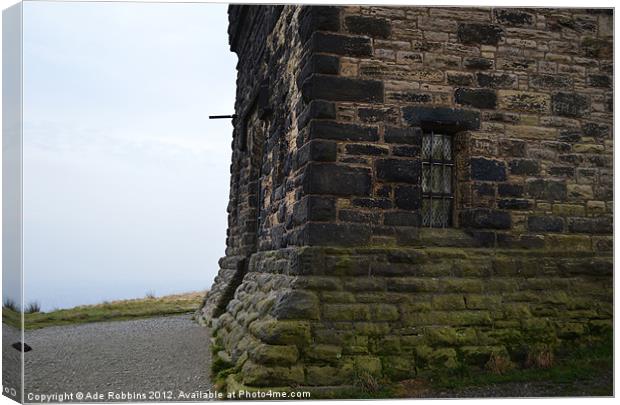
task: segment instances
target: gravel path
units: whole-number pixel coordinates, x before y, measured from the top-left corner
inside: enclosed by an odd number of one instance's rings
[[[25,382],[27,402],[40,402],[31,395],[62,393],[73,393],[73,401],[78,401],[78,392],[84,395],[83,400],[87,400],[86,393],[95,393],[105,395],[96,402],[108,401],[197,400],[201,398],[184,398],[179,396],[180,390],[187,393],[206,392],[212,386],[208,379],[210,359],[208,330],[192,321],[188,315],[126,321],[106,322],[45,328],[26,332],[26,342],[34,349],[25,354]]]

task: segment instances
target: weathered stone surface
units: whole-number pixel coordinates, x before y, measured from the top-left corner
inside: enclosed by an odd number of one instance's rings
[[[568,228],[569,232],[578,233],[608,234],[613,232],[613,222],[611,217],[603,217],[601,218],[573,218],[569,220],[568,224]]]
[[[502,37],[503,30],[497,25],[478,23],[461,23],[458,27],[457,35],[460,42],[467,44],[497,45]]]
[[[336,119],[336,113],[335,106],[333,103],[327,102],[323,100],[312,100],[309,104],[299,117],[298,120],[298,128],[300,129],[304,128],[309,121],[313,119]]]
[[[563,182],[552,180],[533,179],[526,182],[526,193],[532,197],[547,200],[558,200],[562,201],[566,199],[567,194],[567,190],[566,186]]]
[[[391,25],[388,19],[362,16],[350,16],[345,18],[345,25],[348,31],[354,34],[368,35],[368,36],[385,39],[389,37],[391,33]]]
[[[371,189],[371,180],[369,170],[361,168],[355,168],[342,165],[332,164],[309,164],[306,169],[303,186],[304,191],[309,194],[357,195],[370,195]]]
[[[389,150],[385,148],[375,146],[366,144],[350,144],[346,146],[346,151],[348,154],[359,155],[384,155],[388,154]]]
[[[371,232],[368,226],[356,224],[311,223],[310,223],[304,226],[305,235],[303,242],[304,245],[317,246],[351,246],[366,245],[370,239]]]
[[[422,140],[422,131],[418,128],[405,128],[391,127],[389,126],[385,128],[385,141],[389,143],[408,144],[414,145],[421,146]]]
[[[498,186],[498,194],[503,197],[519,197],[523,196],[524,191],[524,187],[519,184],[505,183],[499,183]]]
[[[520,175],[537,175],[540,171],[540,166],[538,160],[526,159],[516,159],[511,161],[509,165],[511,174]]]
[[[276,301],[271,312],[276,319],[319,319],[319,301],[317,296],[313,293],[301,290],[291,290],[280,295]]]
[[[395,195],[395,203],[396,207],[401,209],[408,210],[416,210],[421,208],[421,190],[419,186],[397,186],[394,191]]]
[[[532,26],[534,22],[534,15],[528,11],[516,9],[495,9],[494,12],[496,18],[498,22],[511,26],[516,26],[523,27]]]
[[[296,204],[293,210],[293,216],[292,218],[296,225],[302,224],[308,221],[326,221],[335,220],[336,214],[335,199],[330,197],[315,196],[313,195],[304,197],[301,201]]]
[[[590,105],[589,100],[586,96],[575,93],[564,93],[560,92],[552,95],[552,109],[554,114],[569,117],[582,117],[589,111]]]
[[[218,358],[235,369],[226,382],[229,387],[313,386],[324,391],[326,386],[354,384],[362,376],[384,382],[459,369],[490,367],[526,357],[530,350],[591,341],[613,326],[613,273],[613,27],[611,10],[423,7],[231,5],[230,10],[230,46],[239,57],[237,80],[226,254],[203,313],[211,328]],[[452,166],[444,173],[454,192],[447,215],[449,228],[427,228],[429,200],[422,199],[422,159],[428,159],[425,133],[447,135],[445,150]]]
[[[421,173],[421,166],[419,160],[401,159],[379,159],[377,162],[377,166],[376,173],[379,180],[391,182],[401,182],[419,184]]]
[[[326,75],[321,75],[315,74],[304,83],[302,90],[303,98],[308,101],[319,99],[334,101],[371,102],[371,103],[383,102],[383,85],[380,81],[370,80],[356,79]]]
[[[573,81],[571,77],[567,75],[558,75],[541,74],[537,75],[532,75],[530,80],[530,84],[532,88],[549,89],[569,89],[573,86]]]
[[[340,28],[340,10],[338,7],[322,6],[317,7],[306,7],[301,14],[298,30],[302,43],[305,43],[315,31],[332,31],[337,32]]]
[[[504,162],[501,161],[483,158],[471,158],[471,172],[473,180],[498,181],[502,181],[506,180],[506,171]]]
[[[297,347],[293,345],[268,345],[262,344],[250,352],[250,357],[255,363],[276,366],[289,366],[297,362],[299,353]]]
[[[364,37],[347,36],[321,32],[317,32],[311,37],[313,51],[317,52],[337,54],[347,56],[354,56],[359,57],[372,55],[372,47],[369,39]]]
[[[463,66],[466,68],[479,70],[492,68],[494,65],[494,61],[491,59],[473,57],[469,58],[463,58]]]
[[[304,346],[308,344],[311,338],[310,331],[310,326],[308,322],[304,321],[281,321],[273,320],[269,321],[256,321],[251,324],[249,329],[251,333],[265,343],[276,345],[295,345]]]
[[[514,75],[503,73],[481,73],[476,73],[476,78],[478,85],[482,87],[497,88],[513,88],[517,86],[518,80],[516,75]]]
[[[518,91],[508,90],[499,90],[498,93],[499,107],[503,109],[526,112],[541,113],[545,113],[550,110],[551,102],[549,94]]]
[[[462,130],[472,130],[480,128],[480,114],[474,111],[441,107],[403,107],[403,118],[408,124],[419,128],[422,123],[441,123],[453,126]]]
[[[543,216],[529,216],[528,219],[528,230],[532,232],[559,232],[563,231],[564,225],[564,221],[561,217]]]
[[[511,225],[511,216],[506,212],[497,210],[483,209],[471,209],[467,210],[464,210],[461,215],[461,222],[465,227],[499,229],[509,229]]]
[[[460,88],[456,89],[454,98],[456,103],[483,109],[495,109],[497,102],[497,97],[494,91],[483,89],[477,89]]]
[[[530,200],[520,199],[503,199],[498,201],[498,208],[503,209],[508,209],[523,210],[532,208],[532,203]]]
[[[331,121],[321,120],[315,120],[310,123],[309,138],[314,140],[315,138],[337,140],[360,141],[368,141],[370,142],[378,140],[378,133],[376,128],[351,124],[345,124]]]

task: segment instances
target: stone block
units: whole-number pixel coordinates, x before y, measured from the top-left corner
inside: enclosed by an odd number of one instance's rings
[[[587,96],[575,93],[558,92],[552,95],[552,112],[557,115],[568,117],[575,117],[577,118],[585,116],[590,110],[590,102]]]
[[[320,162],[336,162],[337,152],[336,143],[327,141],[315,140],[310,142],[309,142],[300,148],[296,156],[295,167],[298,168],[311,161]]]
[[[472,107],[484,109],[495,109],[497,104],[497,98],[496,94],[493,90],[483,89],[459,88],[455,90],[454,99],[457,104],[472,106]]]
[[[528,159],[516,159],[510,161],[509,164],[511,174],[516,175],[526,175],[530,176],[537,175],[540,171],[540,165],[538,160]]]
[[[340,8],[332,6],[312,6],[310,7],[305,7],[302,12],[299,19],[300,23],[298,29],[298,31],[303,43],[308,40],[315,31],[329,31],[338,32],[340,28]]]
[[[565,201],[567,196],[567,185],[563,182],[554,180],[532,179],[528,179],[525,186],[526,192],[530,197],[551,201]]]
[[[297,362],[298,356],[299,354],[297,346],[291,345],[273,345],[261,344],[249,352],[249,356],[255,363],[267,365],[282,366],[289,366]]]
[[[318,99],[333,101],[363,102],[372,103],[379,103],[383,102],[383,82],[375,80],[358,79],[336,76],[315,74],[303,84],[302,91],[303,98],[307,102]]]
[[[476,74],[477,82],[479,86],[497,89],[500,88],[504,88],[508,89],[516,87],[518,82],[518,79],[516,75],[504,73],[486,73],[480,72]]]
[[[522,197],[524,192],[524,188],[522,184],[506,183],[499,183],[498,186],[498,194],[502,197]]]
[[[384,138],[386,143],[408,144],[412,145],[421,146],[422,140],[422,131],[418,128],[401,128],[389,126],[386,126]]]
[[[462,131],[467,130],[475,130],[480,128],[480,113],[476,111],[443,107],[420,107],[410,106],[402,108],[403,116],[404,120],[410,125],[415,127],[419,127],[423,124],[428,125],[436,124],[447,125]]]
[[[564,228],[564,221],[561,217],[545,216],[528,216],[528,230],[531,232],[562,232]]]
[[[567,184],[567,194],[569,198],[574,199],[581,199],[586,200],[591,199],[594,197],[592,185],[576,184]]]
[[[297,85],[300,87],[306,79],[307,79],[313,74],[317,73],[335,75],[339,74],[340,67],[339,58],[333,55],[315,54],[314,53],[306,63],[302,65],[300,72],[297,77]]]
[[[582,39],[580,50],[586,57],[590,58],[611,59],[613,52],[613,43],[608,39],[602,39],[590,37],[586,37]]]
[[[304,352],[306,356],[312,360],[331,363],[337,363],[342,357],[342,349],[340,346],[324,344],[314,344],[307,348]]]
[[[503,209],[520,210],[524,210],[532,208],[532,203],[530,200],[522,199],[502,199],[498,201],[498,208]]]
[[[323,304],[323,319],[330,321],[367,321],[371,320],[370,306],[363,304]]]
[[[356,155],[376,156],[379,155],[386,155],[390,152],[387,148],[366,144],[346,144],[345,149],[347,154]]]
[[[499,26],[490,24],[480,23],[460,23],[457,32],[458,40],[465,44],[497,45],[502,38],[503,30]]]
[[[553,204],[552,210],[554,215],[565,216],[585,216],[586,211],[583,205],[571,204]]]
[[[393,212],[386,212],[384,215],[384,224],[390,226],[416,227],[420,226],[421,222],[420,214],[418,212],[402,211],[395,211]]]
[[[464,299],[462,295],[437,295],[432,298],[432,305],[433,309],[438,310],[454,310],[465,309],[465,304]]]
[[[473,180],[494,181],[502,181],[506,180],[506,176],[505,163],[501,161],[483,158],[471,158],[471,175]]]
[[[312,36],[312,49],[314,52],[323,53],[336,54],[344,56],[355,57],[372,56],[372,49],[370,39],[362,36],[348,36],[330,33],[316,32]]]
[[[378,179],[382,181],[393,182],[400,182],[417,184],[420,182],[421,170],[421,165],[419,160],[403,159],[379,159],[377,162],[376,174]]]
[[[310,344],[310,326],[308,322],[304,321],[261,320],[258,320],[251,323],[249,329],[251,333],[264,343],[274,345],[296,345],[302,347]]]
[[[532,88],[547,89],[571,89],[573,85],[573,80],[570,76],[566,75],[550,74],[539,74],[535,75],[532,75],[530,79],[530,85]]]
[[[502,109],[525,112],[538,113],[545,113],[549,112],[551,104],[551,98],[548,94],[510,90],[499,90],[498,95],[499,107]]]
[[[518,9],[509,8],[505,9],[494,9],[495,18],[498,22],[508,26],[523,27],[528,27],[533,26],[535,19],[533,14],[529,12]]]
[[[489,69],[493,68],[494,64],[493,59],[482,58],[478,57],[467,57],[463,59],[463,67],[474,70],[482,70]]]
[[[361,141],[374,142],[378,140],[378,133],[376,127],[356,125],[323,120],[313,120],[310,124],[309,134],[308,135],[310,139],[325,139],[343,141]]]
[[[243,366],[241,371],[243,384],[250,386],[276,387],[281,386],[289,386],[303,383],[305,378],[303,367],[300,365],[289,367],[274,366],[270,367],[260,365],[250,361],[246,361]]]
[[[345,19],[345,25],[348,31],[353,34],[366,35],[376,38],[386,39],[390,37],[392,28],[389,20],[382,18],[362,16],[347,16]]]
[[[464,227],[498,229],[509,229],[511,226],[511,218],[509,213],[502,211],[478,208],[480,209],[473,209],[463,210],[461,213],[461,223]]]
[[[319,308],[319,300],[316,294],[310,291],[298,290],[290,290],[279,295],[271,312],[273,316],[277,319],[318,319],[320,311]]]
[[[371,183],[370,172],[368,169],[351,167],[342,165],[328,163],[326,164],[319,164],[311,163],[306,166],[303,182],[303,189],[306,194],[329,194],[342,196],[359,195],[359,196],[370,195],[371,189]]]
[[[312,100],[308,105],[298,117],[298,129],[300,130],[304,128],[310,120],[315,119],[335,119],[336,115],[335,104],[333,103],[322,100]]]
[[[600,217],[598,218],[570,218],[568,221],[568,228],[569,232],[574,233],[603,234],[609,234],[613,233],[613,221],[611,217]]]
[[[471,86],[473,82],[473,78],[472,74],[468,73],[454,72],[447,72],[447,80],[448,84],[458,86]],[[484,87],[486,86],[481,86]]]
[[[396,207],[400,209],[409,210],[416,210],[421,208],[421,188],[418,186],[410,186],[400,185],[395,187],[394,192],[394,199]]]
[[[353,246],[366,245],[369,243],[372,232],[370,227],[366,224],[342,223],[332,224],[334,223],[309,223],[304,226],[303,233],[303,244],[313,246]]]
[[[400,317],[398,309],[395,305],[387,304],[375,304],[370,307],[371,314],[371,318],[375,321],[397,321]]]

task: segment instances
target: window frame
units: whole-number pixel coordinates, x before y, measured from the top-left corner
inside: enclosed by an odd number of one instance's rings
[[[428,129],[422,131],[422,142],[421,165],[422,170],[421,177],[422,184],[421,203],[422,210],[421,213],[422,219],[421,224],[423,228],[437,229],[454,228],[456,224],[455,218],[456,204],[456,188],[457,182],[456,169],[457,167],[455,153],[455,134],[448,131],[437,131],[434,129]],[[444,212],[442,220],[438,223],[435,221],[436,217],[433,208],[433,201],[438,199],[444,202],[442,205],[449,204],[449,208]],[[433,180],[434,167],[440,167],[441,185],[442,192],[433,191],[434,187]],[[435,147],[434,140],[437,136],[442,138],[439,148],[442,148],[440,161],[435,156]],[[447,178],[445,174],[446,168],[449,168],[449,188],[445,187],[445,182]],[[425,203],[429,210],[429,222],[426,221]],[[449,145],[449,159],[446,159],[446,145]],[[425,146],[428,142],[428,155],[425,154]],[[427,167],[428,178],[425,177],[425,167]]]

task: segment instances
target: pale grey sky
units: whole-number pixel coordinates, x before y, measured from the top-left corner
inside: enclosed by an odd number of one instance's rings
[[[25,2],[24,7],[24,247],[25,301],[39,301],[45,310],[122,298],[141,297],[149,290],[159,295],[208,288],[217,272],[217,259],[224,254],[228,196],[231,134],[230,120],[208,120],[208,115],[233,113],[236,56],[228,51],[226,4]]]

